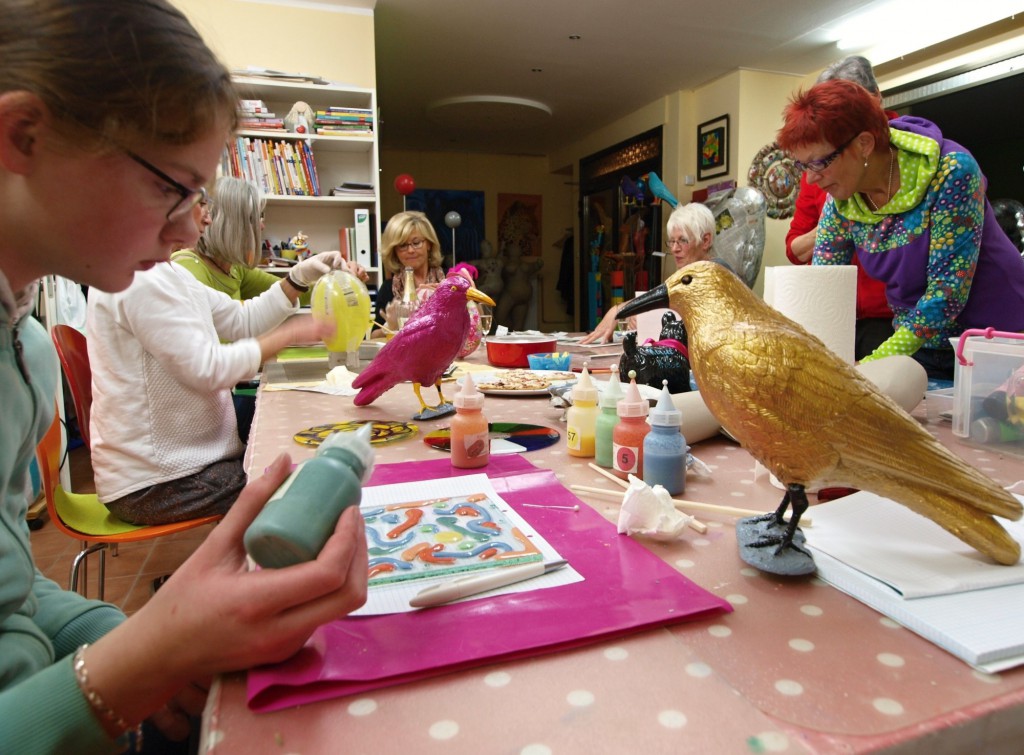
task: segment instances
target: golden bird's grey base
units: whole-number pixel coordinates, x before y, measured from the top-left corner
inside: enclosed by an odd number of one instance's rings
[[[816,568],[813,558],[804,546],[805,537],[801,529],[796,528],[790,542],[785,542],[789,524],[787,520],[778,521],[774,512],[766,515],[741,519],[736,522],[736,537],[741,559],[758,570],[782,576],[802,576],[815,573]]]

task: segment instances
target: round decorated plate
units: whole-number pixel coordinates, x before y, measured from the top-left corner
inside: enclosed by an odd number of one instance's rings
[[[472,377],[478,390],[482,393],[493,395],[514,396],[537,396],[548,395],[548,387],[576,381],[579,377],[575,373],[558,371],[519,369],[508,369],[491,372],[473,372]],[[460,386],[464,378],[458,381]]]
[[[492,454],[510,453],[536,450],[550,446],[559,440],[560,434],[556,430],[542,426],[518,423],[489,423],[489,430]],[[450,453],[450,428],[443,428],[424,435],[424,442],[433,448]]]
[[[302,445],[316,447],[331,434],[335,432],[351,432],[368,423],[372,424],[370,444],[380,445],[402,440],[412,436],[418,432],[418,426],[412,423],[380,420],[353,420],[349,421],[314,426],[296,433],[293,437],[296,442]]]
[[[755,156],[748,172],[748,179],[751,184],[762,192],[767,202],[767,215],[772,218],[783,219],[792,217],[800,185],[801,172],[790,157],[774,142],[764,146]]]

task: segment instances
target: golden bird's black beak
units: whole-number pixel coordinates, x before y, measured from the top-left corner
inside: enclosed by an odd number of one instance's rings
[[[668,288],[666,284],[662,284],[627,302],[618,311],[616,315],[617,319],[624,319],[637,314],[659,308],[666,308],[670,306]]]

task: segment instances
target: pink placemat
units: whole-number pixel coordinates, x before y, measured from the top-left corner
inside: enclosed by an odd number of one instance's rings
[[[298,654],[280,664],[252,669],[248,675],[248,704],[253,711],[270,711],[319,700],[354,694],[501,660],[532,656],[590,643],[599,639],[730,611],[728,602],[700,588],[632,539],[618,535],[614,526],[560,484],[551,471],[539,469],[519,455],[493,457],[485,470],[452,469],[449,459],[381,465],[375,469],[370,485],[449,477],[485,471],[498,493],[523,516],[586,580],[549,589],[510,594],[409,613],[343,619],[321,626]],[[523,507],[523,502],[565,506],[580,505],[579,512]]]

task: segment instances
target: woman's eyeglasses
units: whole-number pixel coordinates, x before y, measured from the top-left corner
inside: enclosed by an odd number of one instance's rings
[[[132,151],[125,149],[124,151],[127,156],[163,181],[179,195],[179,200],[171,207],[166,216],[167,221],[172,222],[185,216],[198,204],[208,202],[208,196],[204,186],[197,189],[190,189],[172,178]]]
[[[675,248],[679,248],[681,249],[693,243],[691,240],[684,238],[677,238],[675,239],[668,239],[665,244],[666,249],[671,250]]]
[[[407,251],[411,249],[415,251],[420,251],[427,242],[425,239],[416,239],[397,245],[396,248],[400,251]]]
[[[794,165],[802,171],[810,171],[819,174],[823,172],[840,156],[856,137],[856,135],[845,142],[831,153],[824,157],[819,159],[811,160],[805,163],[795,159],[793,161]]]

